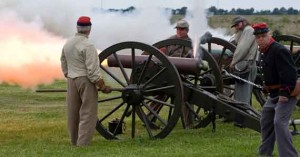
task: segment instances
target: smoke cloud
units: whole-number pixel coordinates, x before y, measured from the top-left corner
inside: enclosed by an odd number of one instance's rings
[[[133,13],[108,12],[101,9],[101,1],[97,0],[74,1],[70,0],[6,0],[1,0],[0,5],[0,48],[0,83],[7,82],[5,83],[17,84],[25,88],[33,88],[40,84],[48,84],[57,79],[63,79],[63,75],[60,68],[60,60],[61,50],[67,38],[71,37],[75,34],[76,22],[79,16],[90,16],[92,21],[92,31],[90,37],[91,42],[94,43],[97,49],[102,50],[116,43],[126,41],[137,41],[149,44],[153,44],[159,41],[167,38],[175,33],[174,26],[170,24],[171,13],[148,1],[144,0],[141,2],[146,7],[139,7]],[[185,19],[191,23],[190,33],[191,37],[199,38],[204,32],[209,31],[215,36],[220,36],[216,31],[208,29],[205,11],[203,7],[205,2],[194,1],[195,5],[191,13]]]

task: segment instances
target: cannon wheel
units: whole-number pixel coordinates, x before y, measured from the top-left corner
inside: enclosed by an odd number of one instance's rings
[[[276,37],[275,36],[275,40],[280,43],[287,46],[287,47],[290,51],[295,63],[298,73],[298,79],[300,76],[300,47],[299,49],[300,43],[300,38],[299,36],[291,35],[280,35]],[[266,95],[259,89],[254,89],[253,93],[254,93],[258,101],[261,105],[261,106],[265,103],[266,99]],[[256,83],[258,84],[262,84],[262,80],[261,73],[262,73],[260,69],[258,69],[258,75],[256,79]],[[299,102],[297,105],[300,106]]]
[[[212,39],[207,44],[207,49],[209,53],[213,54],[214,58],[216,59],[219,66],[220,67],[224,69],[228,70],[230,62],[231,62],[233,55],[234,51],[235,51],[236,47],[235,45],[223,39],[216,37],[212,37]],[[214,54],[212,46],[212,44],[219,45],[221,50],[221,53],[219,54]]]
[[[202,52],[203,52],[203,57],[202,59],[208,63],[208,65],[209,69],[205,71],[201,71],[197,76],[186,75],[182,74],[181,77],[184,82],[187,81],[188,83],[210,92],[215,92],[222,93],[223,89],[223,85],[222,80],[221,73],[219,69],[218,65],[212,55],[207,52],[203,47],[200,47]],[[201,106],[196,106],[198,107],[194,108],[195,105],[189,103],[189,98],[184,98],[186,99],[185,104],[187,108],[188,112],[192,113],[193,121],[194,119],[192,126],[189,125],[191,124],[184,124],[187,123],[183,120],[182,120],[184,129],[185,128],[195,128],[206,127],[211,121],[211,119],[210,112],[202,109]],[[183,47],[183,49],[188,48],[192,48],[192,44],[191,41],[180,39],[167,39],[162,41],[161,41],[154,44],[155,47],[160,48],[166,47],[172,45],[179,45]],[[202,83],[206,81],[209,80],[208,82],[211,82],[211,85],[206,86],[206,85]],[[182,115],[184,115],[183,112]],[[184,112],[186,111],[181,111]]]
[[[212,38],[211,42],[208,43],[208,51],[212,53],[213,53],[211,49],[211,44],[216,44],[222,46],[222,53],[218,56],[215,57],[218,61],[219,66],[223,68],[228,71],[229,69],[229,65],[232,60],[233,54],[236,48],[236,46],[229,42],[225,40],[218,38]],[[227,96],[232,97],[234,93],[234,87],[231,86],[234,85],[234,82],[232,82],[232,78],[227,76],[223,76],[224,90],[225,88],[225,90],[223,94],[229,95]],[[264,103],[266,98],[265,97],[261,90],[255,87],[253,87],[253,93],[256,99],[260,104],[262,106]],[[262,80],[258,71],[258,74],[255,81],[256,84],[262,85]],[[227,49],[228,50],[231,51],[226,53],[225,53]],[[221,61],[224,59],[228,61]],[[228,57],[225,56],[228,55]]]
[[[232,60],[234,51],[235,51],[236,47],[235,45],[223,39],[216,37],[212,37],[210,41],[206,44],[205,48],[207,47],[208,52],[212,54],[216,60],[219,66],[220,70],[225,70],[229,72],[230,71],[229,66]],[[234,85],[234,79],[230,76],[222,75],[223,83],[224,87],[223,94],[224,94],[230,97],[233,97],[234,91],[234,87],[231,85]],[[219,52],[213,52],[217,50],[214,49],[217,49],[221,51]],[[218,47],[216,48],[213,47]]]
[[[113,92],[108,95],[101,94],[100,96],[98,108],[98,120],[96,125],[96,129],[101,135],[107,139],[120,139],[133,138],[137,137],[142,138],[146,136],[151,138],[164,138],[170,133],[175,126],[179,118],[182,102],[183,104],[183,89],[181,80],[176,68],[174,66],[159,50],[152,46],[138,42],[122,42],[109,47],[99,54],[100,66],[105,73],[105,79],[107,84],[111,85]],[[124,68],[125,66],[120,60],[120,55],[125,55],[123,54],[131,56],[131,70]],[[149,106],[149,102],[155,102],[164,106],[164,111],[161,111],[159,115]],[[155,92],[160,92],[166,94],[170,101],[162,102],[153,96]],[[160,128],[154,129],[152,128],[152,124],[147,118],[146,113],[151,113],[159,120],[154,124]],[[149,52],[149,56],[141,63],[136,63],[136,57],[143,51]],[[105,65],[108,57],[113,57],[118,63],[118,67],[112,68]],[[155,71],[155,73],[148,74],[148,71]],[[167,75],[168,81],[164,81]]]

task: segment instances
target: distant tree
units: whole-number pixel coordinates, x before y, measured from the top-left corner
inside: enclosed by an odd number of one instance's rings
[[[288,7],[287,14],[292,15],[298,14],[300,12],[297,10],[293,9],[293,7],[290,7],[289,9]]]
[[[185,7],[183,7],[179,10],[179,14],[182,15],[186,15],[187,9],[189,8]]]
[[[136,8],[132,6],[126,9],[123,9],[122,12],[133,12],[135,9]]]
[[[285,7],[281,7],[279,10],[282,15],[285,14],[287,14],[287,9]]]
[[[258,12],[256,12],[256,14],[261,15],[270,15],[272,12],[269,10],[262,10]]]
[[[272,10],[267,10],[255,11],[254,8],[247,9],[237,8],[238,9],[233,8],[229,11],[224,9],[218,8],[214,7],[216,6],[212,6],[206,10],[211,14],[216,15],[272,15],[270,14],[277,15],[295,15],[300,14],[300,10],[295,9],[292,7],[291,7],[287,9],[283,7],[279,8],[275,8],[271,11]],[[188,10],[188,8],[187,7],[184,7],[175,9],[167,8],[165,9],[173,14],[171,15],[180,15],[185,16]],[[132,6],[126,9],[108,9],[108,11],[113,12],[124,12],[122,13],[132,12],[137,9],[136,8]]]
[[[228,11],[223,9],[218,9],[218,15],[224,15],[228,14]]]
[[[251,9],[246,9],[246,15],[250,15],[254,14],[254,10],[255,12],[254,8],[249,8]]]
[[[229,10],[229,14],[233,15],[237,14],[237,10],[236,12],[235,8],[232,8],[230,12]]]
[[[281,14],[279,9],[278,8],[274,8],[272,12],[273,15],[280,15]]]
[[[216,15],[217,9],[215,6],[210,6],[212,7],[208,8],[208,12],[212,13],[212,14]]]

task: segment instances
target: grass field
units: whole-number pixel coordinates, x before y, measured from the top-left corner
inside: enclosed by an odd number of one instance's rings
[[[179,157],[183,156],[228,157],[253,157],[257,156],[257,148],[260,142],[260,134],[249,129],[234,127],[232,123],[224,123],[217,119],[217,125],[216,132],[212,133],[212,124],[203,129],[189,130],[184,130],[178,121],[177,127],[163,140],[138,139],[116,140],[110,141],[103,138],[96,131],[91,145],[87,147],[74,147],[69,144],[69,139],[67,131],[66,120],[65,93],[37,93],[32,90],[23,89],[17,86],[2,84],[0,86],[0,156],[11,156],[15,157],[20,156],[26,156],[30,157],[37,156],[110,156],[114,157],[121,156],[141,156],[145,157],[162,156]],[[42,86],[39,88],[54,88],[65,89],[66,85],[66,81],[57,81],[53,84],[48,86]],[[300,136],[294,136],[293,138],[297,149],[300,153]],[[300,117],[298,108],[294,117]]]

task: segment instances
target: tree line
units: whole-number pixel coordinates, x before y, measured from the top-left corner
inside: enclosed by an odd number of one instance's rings
[[[233,8],[230,10],[223,9],[219,8],[214,7],[216,6],[211,6],[211,7],[207,9],[207,11],[209,14],[218,15],[295,15],[300,14],[300,10],[295,9],[292,7],[287,8],[283,7],[279,8],[275,8],[272,10],[262,10],[258,11],[253,8],[248,9],[236,8],[238,9]],[[172,14],[175,15],[186,15],[187,11],[188,13],[188,8],[186,7],[176,9],[166,8],[166,10],[171,11]],[[121,12],[126,13],[134,11],[136,8],[132,6],[126,9],[108,9],[108,11],[113,12]]]
[[[208,12],[213,14],[214,15],[296,15],[300,13],[300,11],[291,7],[287,8],[287,9],[284,7],[279,8],[275,8],[272,10],[263,10],[257,11],[253,8],[247,9],[236,8],[238,9],[232,8],[231,10],[219,9],[214,6],[210,6],[212,7],[208,8]]]

